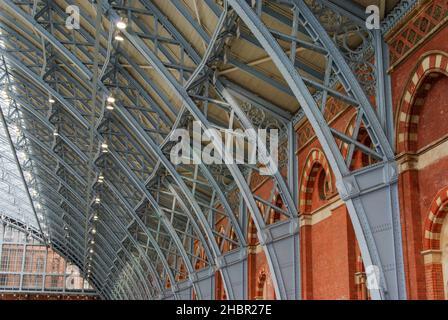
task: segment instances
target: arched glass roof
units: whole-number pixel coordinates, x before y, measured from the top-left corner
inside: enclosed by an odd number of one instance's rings
[[[20,130],[16,125],[11,125],[6,128],[0,121],[0,214],[5,215],[20,221],[25,224],[38,228],[38,224],[30,202],[28,198],[26,188],[20,174],[14,154],[15,150],[12,150],[6,130],[8,130],[13,141],[18,141]],[[0,93],[0,104],[3,110],[7,110],[6,105],[10,103],[3,89]],[[26,152],[18,151],[17,156],[21,164],[25,164],[27,160]],[[30,188],[31,194],[37,195],[37,190]],[[28,172],[24,172],[24,176],[29,179],[31,177]]]

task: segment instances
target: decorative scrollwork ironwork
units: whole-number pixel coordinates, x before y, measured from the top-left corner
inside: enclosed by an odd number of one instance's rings
[[[323,27],[336,44],[343,55],[347,62],[355,72],[358,79],[366,94],[370,96],[375,95],[376,83],[376,69],[374,65],[374,57],[375,51],[373,34],[363,25],[359,25],[358,23],[336,11],[328,7],[323,3],[318,0],[305,0],[311,10],[318,19]]]

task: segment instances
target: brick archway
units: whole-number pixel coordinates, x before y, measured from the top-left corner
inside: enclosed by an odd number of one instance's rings
[[[396,122],[396,147],[397,153],[416,151],[417,131],[419,119],[418,114],[418,107],[423,106],[427,93],[431,88],[434,81],[442,74],[448,77],[448,55],[443,52],[429,52],[420,59],[406,86],[397,111]]]
[[[424,250],[440,250],[440,236],[442,225],[448,213],[448,185],[438,192],[431,204],[429,213],[425,220],[424,237]]]
[[[333,192],[333,187],[331,171],[329,165],[325,156],[321,150],[317,149],[312,149],[308,155],[301,179],[300,190],[300,212],[305,213],[309,212],[311,207],[310,200],[314,191],[312,185],[315,180],[317,176],[317,171],[313,169],[318,165],[322,167],[326,175],[326,177],[329,181],[330,192]]]
[[[438,192],[431,204],[428,215],[425,220],[423,249],[422,253],[424,258],[426,281],[427,293],[427,299],[445,299],[443,278],[441,245],[440,243],[442,227],[448,213],[448,185]]]

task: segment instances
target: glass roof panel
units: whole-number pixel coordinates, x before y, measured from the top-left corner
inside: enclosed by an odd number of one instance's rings
[[[26,192],[25,186],[21,178],[20,172],[16,164],[12,149],[11,149],[5,128],[0,120],[0,215],[6,215],[24,223],[37,228],[38,224]],[[5,91],[0,88],[0,106],[4,111],[10,102]],[[17,140],[20,134],[20,129],[13,124],[8,126],[11,137],[13,141]],[[19,151],[17,154],[20,162],[23,163],[27,160],[25,153]],[[38,191],[30,190],[31,194]],[[30,174],[24,172],[25,177]]]

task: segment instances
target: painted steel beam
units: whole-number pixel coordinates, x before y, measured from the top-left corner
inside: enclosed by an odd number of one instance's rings
[[[65,47],[59,45],[59,41],[49,32],[38,23],[32,17],[27,14],[11,1],[9,0],[2,0],[3,4],[12,11],[26,24],[32,29],[36,29],[40,34],[58,50],[60,50],[63,55],[69,57],[70,60],[79,62],[75,64],[79,69],[82,74],[90,80],[91,79],[90,72],[86,67],[83,67],[83,65],[79,59]]]
[[[337,179],[338,189],[348,208],[362,252],[364,262],[367,267],[376,266],[380,271],[381,276],[380,280],[381,286],[378,290],[371,290],[373,299],[404,299],[406,295],[404,284],[404,274],[401,247],[401,232],[399,218],[397,187],[397,173],[392,150],[374,112],[369,103],[358,82],[337,48],[304,2],[300,0],[293,1],[318,36],[321,43],[325,46],[343,75],[351,86],[369,123],[372,127],[371,134],[375,135],[384,156],[383,161],[378,165],[352,173],[345,164],[343,158],[338,149],[329,127],[322,115],[301,77],[269,31],[253,10],[243,1],[229,0],[231,5],[272,58],[274,62],[293,91],[318,137]]]
[[[38,120],[43,122],[45,125],[51,129],[54,129],[52,124],[48,122],[45,118],[37,114],[39,113],[33,109],[30,104],[26,104],[22,102],[21,101],[21,106],[26,106],[26,110],[30,109],[30,111],[33,110],[33,115],[37,117]],[[78,193],[73,190],[73,189],[57,176],[53,175],[54,178],[59,180],[60,184],[61,183],[67,188],[82,202],[84,201]],[[69,140],[71,139],[66,138],[63,134],[59,134],[59,135],[64,142],[68,143],[69,146],[73,146],[75,144]],[[79,155],[84,161],[86,160],[86,156],[77,148],[73,148],[75,152],[79,153]],[[70,205],[73,210],[77,211],[76,207]],[[153,270],[153,276],[156,277],[155,274],[156,274]],[[135,241],[132,237],[131,241]],[[159,290],[162,291],[160,288],[159,286]],[[64,200],[68,201],[69,204],[69,200]]]
[[[264,226],[264,221],[259,212],[252,194],[244,178],[236,165],[227,165],[238,185],[244,197],[253,216],[262,244],[265,244],[264,248],[274,277],[274,287],[279,298],[297,298],[298,276],[292,282],[287,276],[283,278],[283,274],[279,269],[279,264],[278,260],[280,257],[276,256],[275,249],[272,245],[265,243],[272,241],[266,237],[271,234]],[[132,34],[124,33],[127,37],[153,67],[157,70],[159,74],[184,103],[189,110],[202,125],[205,129],[210,127],[209,122],[192,101],[185,90],[172,76],[164,67],[157,56],[145,46],[141,39]],[[286,204],[293,217],[297,214],[295,208],[294,202],[289,194],[289,191],[284,183],[283,178],[277,176],[282,194],[285,198]],[[188,45],[177,30],[171,24],[171,28],[165,16],[157,15],[161,22],[187,49]],[[236,101],[228,94],[224,90],[225,99],[231,101],[230,105],[237,111],[244,120],[245,116],[242,111],[238,110]],[[151,6],[151,10],[156,11],[152,5],[145,1],[145,5]],[[284,257],[289,261],[281,264],[286,265],[290,264],[290,258]],[[294,229],[298,229],[298,224],[296,220]],[[247,121],[244,125],[249,126],[251,122]],[[293,243],[297,243],[297,238],[294,238]],[[218,145],[217,150],[223,150]],[[213,141],[219,141],[217,138]]]
[[[65,199],[64,199],[69,205],[73,211],[78,212],[78,215],[81,217],[83,217],[81,213],[78,211],[76,207],[71,204],[69,200]],[[53,190],[54,195],[55,194],[58,194],[56,190]],[[81,154],[81,158],[85,159],[85,156]],[[68,141],[70,140],[64,137],[63,136],[64,140]],[[153,273],[153,277],[156,278],[157,278],[154,272]],[[59,180],[60,180],[60,178],[56,176],[53,177],[56,178]],[[48,125],[48,123],[47,121],[43,122]],[[75,196],[81,197],[77,195],[77,193],[75,193]],[[39,117],[40,120],[42,120],[42,117]],[[63,197],[61,194],[60,197]],[[46,150],[49,151],[49,149]],[[74,192],[73,189],[72,192]],[[148,260],[147,263],[149,263]],[[65,165],[67,166],[66,163]],[[38,140],[37,138],[36,140]],[[64,166],[64,163],[63,164]]]
[[[78,225],[79,227],[78,229],[74,228],[74,231],[78,230],[79,231],[77,234],[79,238],[75,237],[75,242],[80,245],[79,249],[82,249],[81,245],[83,242],[83,233],[79,233],[83,230],[82,225],[63,209],[59,207],[56,203],[52,203],[55,209],[56,210],[64,212],[67,217],[71,220],[71,226]],[[57,194],[61,198],[67,203],[68,203],[71,209],[82,219],[85,217],[82,214],[77,208],[70,204],[68,200],[63,198],[63,196],[58,194],[57,190],[53,189],[54,188],[46,183],[46,188],[48,188],[53,194]],[[111,254],[117,257],[117,253],[110,245],[108,241],[104,246],[108,254]],[[123,251],[128,257],[132,262],[132,255],[127,248],[123,247],[121,242],[116,242],[121,245]],[[62,218],[55,214],[51,208],[49,213],[54,213],[51,221],[58,220],[65,223],[66,222]],[[141,281],[145,281],[144,272],[140,266],[140,270],[136,271]],[[109,236],[115,237],[114,233],[107,227],[106,229],[108,230]],[[101,268],[105,268],[108,264],[103,261]],[[82,255],[82,251],[78,251],[77,254]],[[145,282],[146,289],[149,293],[149,288],[147,287]],[[109,278],[106,278],[104,272],[104,281]],[[38,182],[43,184],[43,179]],[[46,200],[51,202],[53,201],[47,198]],[[124,262],[120,260],[122,265],[124,266]],[[153,278],[157,279],[154,273]],[[55,178],[60,179],[57,175]],[[105,226],[100,220],[103,227]],[[103,253],[103,249],[101,246],[101,250]],[[101,273],[104,270],[100,269]],[[102,260],[101,256],[98,257]]]
[[[37,76],[19,61],[13,58],[8,56],[8,61],[13,65],[25,73],[29,77],[45,90],[50,90],[51,88],[44,82],[36,77]],[[74,108],[67,102],[65,100],[60,94],[56,94],[52,96],[54,96],[67,110],[73,114],[75,114]],[[71,167],[63,161],[60,157],[56,156],[62,165],[67,165],[65,166],[81,183],[85,184],[84,179],[71,169]],[[51,153],[53,151],[48,147],[41,143],[37,138],[33,140],[40,146],[44,148],[47,152]],[[81,115],[80,117],[76,117],[80,123],[87,127],[86,121]],[[85,154],[80,157],[85,158]],[[156,205],[155,201],[151,204]],[[69,140],[67,137],[65,140]],[[55,94],[56,91],[53,90]]]
[[[44,239],[40,235],[40,231],[32,226],[26,225],[19,221],[10,217],[2,216],[0,218],[0,222],[7,226],[11,226],[13,228],[20,231],[27,235],[31,236],[31,237],[39,242],[44,243]],[[68,257],[67,252],[58,248],[54,248],[57,253],[62,256],[65,260],[73,263],[73,259]],[[40,293],[43,292],[45,293],[45,291],[39,291]],[[1,242],[1,234],[0,236],[0,244]],[[88,294],[95,294],[90,292]],[[27,292],[31,292],[28,289]],[[86,294],[84,291],[83,294]],[[98,291],[98,289],[95,290]]]

